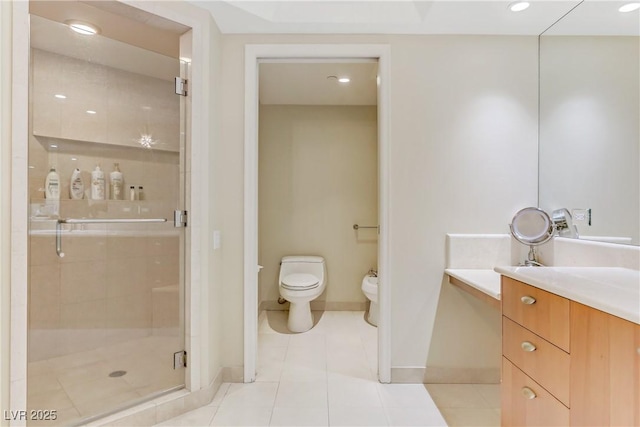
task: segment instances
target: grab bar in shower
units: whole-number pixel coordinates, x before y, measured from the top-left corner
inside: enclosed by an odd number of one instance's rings
[[[62,224],[94,224],[103,223],[107,224],[120,223],[163,223],[167,222],[167,218],[133,218],[129,219],[125,218],[113,219],[75,219],[67,218],[65,219],[58,219],[56,223],[56,253],[61,258],[65,256],[64,252],[62,252]]]
[[[353,227],[354,230],[363,229],[377,229],[380,227],[378,226],[364,226],[356,224],[354,224]]]

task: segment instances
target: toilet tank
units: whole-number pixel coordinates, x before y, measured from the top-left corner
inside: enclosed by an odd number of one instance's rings
[[[290,274],[301,273],[313,274],[321,280],[324,279],[325,262],[323,257],[317,256],[287,256],[282,258],[280,270],[280,278]]]

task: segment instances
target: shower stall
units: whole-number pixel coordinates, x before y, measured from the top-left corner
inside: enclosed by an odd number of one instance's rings
[[[185,205],[186,101],[177,87],[190,64],[179,59],[180,38],[189,28],[114,2],[31,2],[30,10],[29,153],[29,237],[27,409],[56,411],[55,421],[33,420],[29,424],[65,425],[81,423],[185,386],[184,227],[182,212]],[[74,22],[64,19],[63,7],[70,7],[83,16],[92,16],[106,28],[89,25],[97,34],[73,32]],[[149,40],[157,33],[171,40],[160,53]]]

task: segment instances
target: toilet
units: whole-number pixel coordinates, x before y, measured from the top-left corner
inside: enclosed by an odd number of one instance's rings
[[[313,326],[313,317],[310,307],[310,302],[322,294],[326,286],[326,266],[324,258],[317,256],[287,256],[282,258],[281,262],[279,280],[279,294],[290,303],[287,327],[290,331],[298,333],[310,330]]]
[[[370,304],[369,311],[367,317],[367,321],[372,325],[377,327],[378,323],[378,315],[379,311],[378,298],[378,276],[371,274],[367,274],[364,278],[362,282],[362,290],[366,297],[370,300]]]

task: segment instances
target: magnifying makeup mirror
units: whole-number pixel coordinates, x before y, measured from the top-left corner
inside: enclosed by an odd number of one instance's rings
[[[536,259],[535,247],[549,241],[553,236],[555,232],[555,225],[547,213],[539,208],[533,207],[527,207],[517,212],[514,216],[510,225],[511,233],[515,239],[524,244],[529,245],[530,248],[527,260],[524,263],[525,266],[543,266]]]

